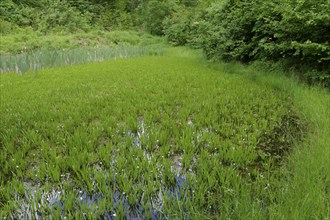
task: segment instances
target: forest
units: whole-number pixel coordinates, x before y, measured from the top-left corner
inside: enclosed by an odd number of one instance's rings
[[[330,36],[330,0],[44,0],[0,0],[0,219],[236,219],[330,219]]]

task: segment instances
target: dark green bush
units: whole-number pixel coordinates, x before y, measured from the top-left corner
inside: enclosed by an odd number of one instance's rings
[[[92,29],[92,14],[87,9],[83,12],[77,8],[71,5],[69,1],[54,0],[50,1],[41,0],[39,1],[29,0],[19,1],[5,0],[1,2],[1,14],[0,18],[4,21],[23,28],[27,27],[31,27],[35,30],[43,32],[54,31],[62,31],[75,32],[81,30],[87,30]]]
[[[171,17],[167,17],[164,21],[163,23],[164,29],[164,33],[170,43],[176,46],[183,45],[187,44],[188,40],[191,35],[190,30],[190,23],[188,11],[184,10],[180,10],[172,15]]]
[[[152,0],[147,3],[147,4],[142,15],[144,19],[144,24],[147,30],[148,31],[152,34],[157,35],[162,35],[164,34],[163,29],[163,21],[164,21],[166,17],[170,16],[175,10],[177,5],[176,5],[174,1],[169,0],[163,1],[156,0]]]
[[[281,62],[286,66],[295,69],[310,81],[321,81],[326,84],[329,84],[330,48],[329,44],[330,38],[330,6],[328,0],[258,0],[254,1],[244,0],[229,0],[216,3],[209,7],[200,18],[201,19],[200,32],[203,35],[201,44],[208,58],[215,60],[234,60],[248,63],[256,60]]]
[[[65,31],[74,32],[81,30],[86,31],[92,29],[92,24],[90,23],[91,19],[91,16],[89,12],[82,13],[74,7],[70,6],[67,2],[63,2],[59,0],[55,0],[50,3],[48,8],[42,12],[41,12],[37,21],[37,29],[43,32],[47,32],[49,30]]]
[[[11,23],[15,24],[19,26],[24,27],[31,25],[34,19],[36,14],[33,8],[28,7],[24,7],[24,5],[20,4],[16,4],[11,0],[4,0],[0,1],[0,18],[5,21]]]

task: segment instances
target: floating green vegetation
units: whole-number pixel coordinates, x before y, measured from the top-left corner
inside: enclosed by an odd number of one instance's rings
[[[2,217],[24,218],[44,216],[75,218],[106,218],[110,219],[135,218],[155,219],[160,218],[180,219],[211,218],[264,218],[270,215],[268,209],[275,196],[281,161],[286,156],[299,132],[300,124],[289,94],[246,80],[240,76],[223,74],[198,64],[192,59],[173,57],[147,57],[131,59],[119,59],[108,62],[94,63],[39,71],[38,75],[31,75],[1,74],[0,143],[0,206]]]

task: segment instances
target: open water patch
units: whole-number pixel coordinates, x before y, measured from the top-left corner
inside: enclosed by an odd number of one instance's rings
[[[97,217],[111,220],[118,218],[119,206],[125,212],[120,214],[127,219],[142,219],[149,218],[153,220],[166,218],[169,213],[164,212],[164,195],[168,198],[172,198],[178,201],[185,203],[185,189],[188,188],[188,183],[185,177],[175,176],[175,184],[169,187],[161,187],[158,192],[150,197],[151,207],[148,207],[140,202],[132,206],[129,202],[129,195],[119,191],[118,187],[114,187],[107,181],[106,185],[115,189],[111,194],[112,205],[110,209],[106,210]],[[41,219],[48,218],[52,219],[52,215],[44,216],[43,210],[55,210],[60,213],[61,218],[66,219],[65,211],[66,197],[65,198],[66,192],[62,186],[54,187],[48,191],[41,190],[41,185],[35,185],[29,182],[24,182],[24,196],[20,198],[17,194],[15,199],[17,203],[15,212],[10,217],[10,219]],[[74,210],[79,211],[83,206],[94,212],[102,201],[109,196],[98,192],[89,193],[74,187],[73,191],[76,193],[74,204]]]

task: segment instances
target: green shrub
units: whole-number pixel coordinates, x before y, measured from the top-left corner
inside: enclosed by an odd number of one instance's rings
[[[176,46],[180,45],[184,45],[187,43],[187,39],[189,35],[189,17],[187,16],[187,12],[182,10],[165,19],[163,23],[164,27],[164,33],[170,43]]]
[[[162,35],[164,34],[163,29],[163,22],[166,17],[171,15],[175,10],[176,5],[175,2],[173,2],[169,0],[163,1],[152,0],[148,2],[146,6],[145,11],[143,14],[144,22],[144,24],[146,28],[151,34],[158,35]]]
[[[16,25],[23,28],[27,27],[31,27],[35,30],[38,30],[43,32],[56,31],[61,31],[74,32],[80,30],[86,31],[87,30],[92,29],[91,22],[95,22],[95,18],[94,14],[90,12],[91,8],[85,8],[85,10],[72,4],[68,1],[55,0],[49,1],[42,0],[40,1],[17,1],[5,0],[1,1],[0,10],[1,13],[0,18],[3,20]]]
[[[19,29],[14,33],[8,34],[1,37],[0,46],[0,55],[5,54],[11,54],[20,53],[42,48],[53,49],[75,48],[79,47],[92,48],[99,47],[128,46],[148,46],[153,45],[157,47],[161,46],[165,41],[161,38],[143,32],[131,31],[113,31],[109,32],[100,30],[96,31],[92,31],[87,33],[83,32],[71,34],[72,33],[53,33],[46,35],[35,31],[31,28],[25,28],[23,29]]]
[[[328,84],[330,75],[328,68],[330,64],[330,48],[329,44],[330,34],[330,7],[327,0],[320,0],[316,1],[306,0],[277,0],[255,1],[241,0],[239,1],[229,0],[216,3],[209,7],[201,17],[200,33],[203,37],[202,46],[208,58],[215,60],[234,60],[246,63],[257,60],[265,61],[269,60],[283,63],[287,67],[294,68],[310,81],[318,78]],[[314,73],[311,75],[305,72]]]
[[[171,17],[166,18],[163,23],[164,29],[164,33],[166,37],[170,43],[176,46],[183,45],[188,45],[194,48],[199,48],[201,39],[199,38],[200,34],[198,33],[199,23],[197,19],[199,15],[198,11],[192,10],[188,10],[183,8],[179,11],[174,13]]]
[[[72,7],[67,3],[59,0],[55,0],[57,1],[52,1],[48,9],[44,11],[40,14],[39,19],[37,22],[37,29],[43,32],[46,32],[50,30],[63,31],[75,32],[79,30],[87,31],[92,28],[90,21],[92,16],[88,12],[84,13],[79,12],[76,8]]]
[[[13,32],[19,28],[16,25],[9,22],[0,18],[0,33],[1,35],[5,35]]]

